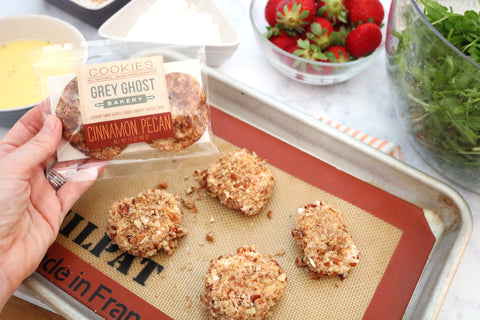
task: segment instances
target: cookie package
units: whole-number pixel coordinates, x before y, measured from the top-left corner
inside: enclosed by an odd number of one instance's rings
[[[208,93],[208,79],[205,69],[205,48],[201,46],[179,46],[117,40],[85,41],[85,47],[76,48],[66,45],[54,45],[46,48],[45,61],[40,61],[34,68],[48,91],[50,109],[48,113],[56,115],[62,122],[62,138],[54,159],[47,164],[46,174],[54,188],[72,178],[91,179],[91,175],[77,173],[93,166],[102,168],[100,179],[148,172],[174,169],[182,163],[199,157],[215,155],[218,151],[212,139]],[[50,75],[52,67],[56,69],[55,75]]]

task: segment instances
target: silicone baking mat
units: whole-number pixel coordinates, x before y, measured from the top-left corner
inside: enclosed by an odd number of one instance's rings
[[[435,240],[424,217],[423,210],[354,177],[232,116],[212,107],[212,128],[219,151],[226,152],[239,148],[247,148],[266,160],[273,172],[276,182],[272,199],[263,213],[257,216],[248,217],[222,206],[216,199],[204,196],[195,201],[199,211],[185,210],[184,227],[187,233],[172,256],[160,254],[150,259],[137,258],[120,252],[105,234],[107,211],[111,204],[122,197],[130,197],[164,182],[168,185],[167,191],[183,193],[191,186],[197,185],[193,178],[193,171],[205,169],[215,158],[203,158],[183,164],[180,169],[167,171],[145,167],[145,175],[99,180],[76,204],[66,218],[57,239],[38,268],[38,272],[83,304],[107,319],[207,319],[207,314],[199,299],[210,260],[224,254],[234,253],[239,246],[255,245],[261,253],[273,256],[285,270],[288,277],[287,289],[272,313],[270,319],[401,319],[425,265]],[[307,270],[295,265],[295,260],[301,253],[291,234],[295,221],[297,208],[316,200],[322,200],[338,208],[345,216],[347,226],[360,250],[360,263],[342,282],[338,277],[310,280]],[[207,241],[205,237],[208,232],[213,232],[214,242]],[[266,216],[269,210],[273,216]]]

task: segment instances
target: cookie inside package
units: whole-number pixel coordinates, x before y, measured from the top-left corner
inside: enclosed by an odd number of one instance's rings
[[[208,80],[205,70],[205,49],[200,46],[167,46],[149,43],[102,40],[87,42],[83,50],[87,53],[84,60],[78,59],[79,53],[65,46],[53,48],[52,52],[71,50],[74,72],[48,77],[41,74],[42,67],[36,67],[47,83],[51,113],[56,115],[62,122],[62,139],[57,150],[56,159],[49,164],[46,172],[52,184],[56,185],[73,177],[79,177],[78,172],[100,164],[103,168],[100,178],[112,177],[173,169],[199,157],[215,155],[218,151],[212,140],[208,96]],[[88,179],[89,174],[79,175]]]

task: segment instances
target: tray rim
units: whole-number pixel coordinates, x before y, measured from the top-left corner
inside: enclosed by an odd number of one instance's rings
[[[437,237],[433,248],[405,312],[403,319],[434,319],[438,316],[441,306],[450,286],[473,229],[473,218],[469,207],[464,198],[454,189],[441,181],[418,170],[407,164],[347,135],[342,133],[322,122],[315,119],[296,109],[250,87],[226,75],[207,67],[209,86],[213,82],[218,82],[235,89],[238,93],[259,101],[258,105],[250,106],[249,110],[245,109],[236,114],[234,110],[228,110],[228,106],[218,106],[212,103],[215,107],[240,119],[255,115],[259,112],[271,113],[293,119],[304,126],[305,131],[315,131],[339,142],[351,152],[360,154],[376,161],[388,168],[393,172],[398,172],[449,200],[451,207],[455,207],[458,215],[453,223],[449,224],[445,231]],[[24,285],[38,296],[41,300],[68,319],[83,319],[102,318],[76,300],[72,301],[70,296],[44,278],[36,272],[24,281]],[[266,119],[270,123],[266,129],[257,123],[263,119],[259,118],[256,125],[262,130],[285,142],[292,144],[287,138],[279,136],[278,131],[272,118]],[[433,270],[430,266],[436,256],[442,254],[443,242],[450,245],[447,256],[441,260],[445,262],[438,270]],[[383,181],[365,181],[387,192]],[[425,207],[407,199],[403,196],[389,192],[402,199],[425,209]],[[335,164],[335,167],[346,172],[345,163]],[[333,164],[323,159],[317,154],[298,148],[328,163]],[[263,109],[262,105],[268,105],[270,110]],[[435,277],[432,284],[431,276]],[[245,121],[254,126],[251,121]],[[293,133],[300,133],[294,129]]]

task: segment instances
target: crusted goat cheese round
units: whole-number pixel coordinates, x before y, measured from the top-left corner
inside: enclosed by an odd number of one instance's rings
[[[292,235],[296,240],[303,252],[300,264],[308,267],[311,278],[319,278],[325,276],[340,276],[343,280],[352,267],[356,267],[359,261],[359,251],[345,225],[345,220],[342,214],[336,209],[323,202],[317,201],[298,209],[298,213],[295,227],[292,231]]]
[[[284,271],[273,258],[266,257],[259,253],[254,246],[245,246],[237,249],[237,254],[220,256],[219,258],[211,260],[204,284],[204,292],[200,298],[202,302],[207,308],[211,319],[250,320],[256,320],[265,319],[270,313],[287,286],[287,277]]]
[[[261,159],[254,153],[252,153],[245,149],[225,154],[219,159],[208,167],[206,179],[206,184],[207,192],[211,195],[218,198],[225,205],[230,208],[238,210],[249,216],[259,214],[270,200],[275,181],[272,172],[267,166],[265,160]]]
[[[170,256],[174,251],[178,244],[178,238],[183,237],[186,233],[181,227],[183,219],[183,212],[181,208],[181,202],[176,199],[174,195],[164,190],[152,189],[139,194],[135,197],[129,198],[123,198],[113,204],[108,211],[107,235],[116,243],[121,250],[137,256],[146,257],[150,257],[162,250],[166,251]]]

